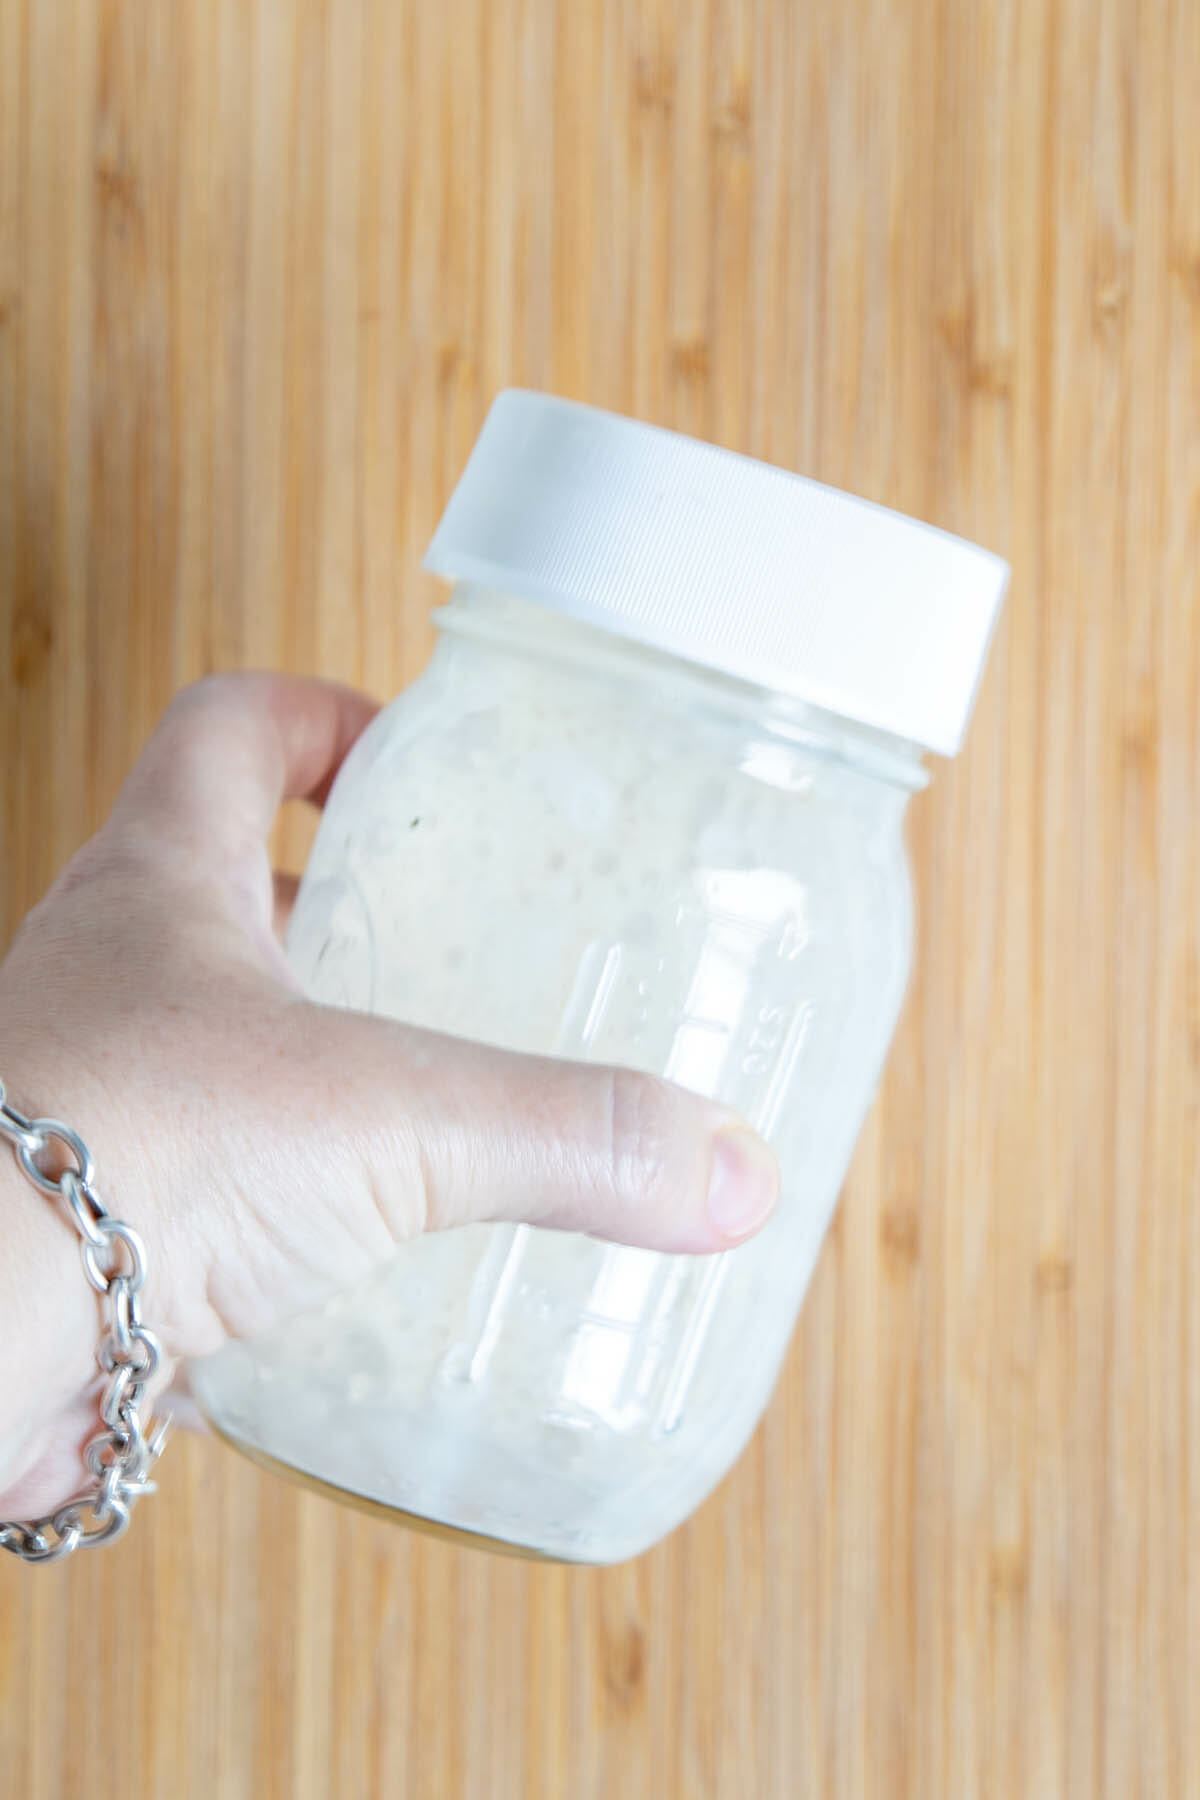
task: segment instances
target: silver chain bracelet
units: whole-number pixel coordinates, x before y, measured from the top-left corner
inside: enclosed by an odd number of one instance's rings
[[[32,1563],[53,1563],[78,1549],[113,1541],[128,1527],[132,1505],[144,1493],[154,1491],[149,1474],[162,1449],[171,1422],[168,1414],[153,1423],[141,1416],[147,1388],[165,1357],[157,1336],[142,1323],[139,1298],[146,1276],[146,1253],[137,1231],[109,1214],[94,1189],[94,1161],[82,1137],[55,1118],[27,1118],[8,1103],[4,1082],[0,1079],[0,1139],[8,1142],[23,1173],[42,1194],[63,1202],[79,1235],[84,1274],[105,1305],[108,1327],[96,1357],[107,1378],[98,1409],[105,1428],[89,1441],[84,1458],[94,1483],[44,1519],[24,1523],[0,1521],[0,1548]],[[37,1160],[55,1142],[73,1155],[76,1166],[50,1178]]]

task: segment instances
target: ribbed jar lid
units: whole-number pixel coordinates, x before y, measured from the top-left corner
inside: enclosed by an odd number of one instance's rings
[[[525,596],[601,628],[813,704],[947,756],[959,749],[1009,574],[1001,558],[949,533],[778,468],[666,430],[548,395],[510,389],[497,396],[427,553],[424,566],[442,576]]]

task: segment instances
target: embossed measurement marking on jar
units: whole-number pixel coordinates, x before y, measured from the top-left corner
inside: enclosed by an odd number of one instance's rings
[[[561,1377],[562,1404],[545,1417],[549,1424],[587,1429],[597,1418],[617,1427],[630,1414],[650,1408],[655,1434],[676,1431],[681,1421],[715,1307],[729,1270],[728,1257],[678,1258],[609,1246],[586,1294],[577,1295],[579,1327]],[[697,1091],[735,1093],[755,1128],[769,1134],[774,1127],[812,1018],[812,1003],[747,1005],[747,996],[766,957],[794,962],[806,939],[793,914],[780,921],[778,907],[793,895],[773,891],[757,900],[764,916],[748,919],[721,912],[695,918],[703,935],[695,973],[676,1021],[665,1066],[667,1076]],[[650,1004],[648,959],[619,942],[592,943],[581,956],[556,1039],[556,1054],[580,1059],[621,1048]],[[442,1365],[474,1384],[484,1381],[523,1292],[523,1272],[536,1239],[528,1226],[497,1227],[472,1285],[473,1336],[456,1346]],[[632,1393],[625,1375],[638,1342],[644,1347]],[[666,1320],[687,1317],[683,1333],[672,1344]],[[707,896],[745,904],[746,895],[718,891]],[[630,1016],[612,1019],[622,992]],[[600,1044],[611,1021],[610,1043]],[[709,876],[710,891],[720,876]]]
[[[482,1381],[498,1343],[517,1285],[518,1274],[530,1242],[531,1228],[525,1224],[497,1228],[480,1267],[474,1288],[482,1294],[490,1293],[481,1325],[473,1342],[455,1346],[446,1361],[464,1372],[467,1381]],[[556,1054],[566,1057],[584,1057],[598,1034],[614,992],[622,961],[622,946],[617,943],[593,943],[582,956],[555,1045]]]

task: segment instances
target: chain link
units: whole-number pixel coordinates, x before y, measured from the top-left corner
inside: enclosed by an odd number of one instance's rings
[[[47,1564],[61,1560],[76,1550],[114,1541],[129,1525],[132,1506],[143,1493],[155,1491],[149,1475],[163,1447],[170,1425],[169,1414],[153,1422],[142,1416],[147,1388],[165,1361],[160,1339],[142,1322],[140,1296],[146,1277],[146,1248],[135,1230],[109,1214],[94,1189],[95,1162],[81,1137],[58,1119],[26,1117],[9,1104],[4,1083],[0,1079],[0,1141],[8,1142],[23,1173],[42,1194],[59,1199],[78,1234],[85,1276],[104,1303],[107,1327],[96,1358],[107,1379],[99,1402],[103,1429],[89,1441],[83,1457],[95,1485],[70,1500],[49,1517],[31,1522],[0,1522],[0,1548],[32,1563]],[[57,1176],[49,1176],[39,1161],[54,1144],[62,1147],[75,1161]]]

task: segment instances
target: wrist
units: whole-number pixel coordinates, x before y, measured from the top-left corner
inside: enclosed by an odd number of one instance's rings
[[[47,1462],[63,1461],[68,1492],[77,1470],[78,1427],[90,1405],[89,1392],[97,1376],[95,1350],[99,1328],[98,1307],[80,1264],[77,1236],[57,1202],[41,1194],[21,1170],[7,1142],[0,1141],[0,1214],[5,1252],[0,1268],[0,1310],[5,1322],[4,1344],[0,1349],[0,1516],[9,1516],[4,1497],[23,1490],[31,1472]],[[19,1105],[26,1095],[10,1097]]]

